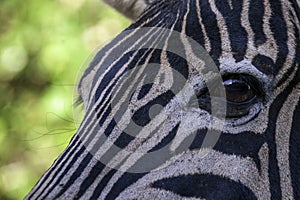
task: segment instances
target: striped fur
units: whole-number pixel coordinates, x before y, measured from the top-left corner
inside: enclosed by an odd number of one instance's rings
[[[129,34],[121,34],[98,53],[81,79],[79,90],[85,106],[86,114],[78,131],[66,149],[28,195],[25,199],[264,199],[300,199],[300,36],[300,0],[161,0],[153,3],[127,30]],[[256,78],[262,89],[261,100],[252,105],[248,114],[242,117],[226,119],[224,127],[220,130],[216,127],[209,127],[210,113],[206,110],[198,107],[181,109],[176,102],[184,88],[172,88],[178,80],[169,68],[176,70],[197,90],[201,90],[205,85],[201,74],[211,79],[207,72],[208,62],[198,71],[193,67],[200,65],[195,60],[195,51],[184,37],[177,41],[177,48],[185,50],[186,60],[165,50],[171,43],[168,34],[173,31],[185,34],[200,44],[210,55],[223,78],[230,74],[246,74]],[[223,131],[213,148],[203,148],[203,144],[208,129]],[[145,81],[145,72],[150,63],[155,63],[160,66],[155,72],[152,83],[141,87]],[[149,117],[150,107],[155,103],[162,106],[161,112],[153,113],[154,117]],[[167,159],[150,156],[158,149],[164,149]],[[128,82],[121,82],[128,70],[135,74]],[[138,38],[135,31],[148,26],[148,32]],[[131,126],[132,120],[140,127],[132,131],[130,135],[125,129]],[[141,49],[147,41],[152,41],[151,48]],[[160,28],[167,31],[156,32],[151,27]],[[150,170],[135,172],[141,166]],[[138,50],[130,50],[135,46],[139,46]],[[188,148],[183,148],[185,143],[189,143]],[[120,123],[116,123],[116,115]],[[156,48],[162,44],[162,49]],[[114,101],[115,96],[119,101]]]

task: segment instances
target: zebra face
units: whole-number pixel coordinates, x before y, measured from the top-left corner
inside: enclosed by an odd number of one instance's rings
[[[119,199],[290,199],[300,199],[300,106],[299,102],[300,94],[300,46],[299,35],[300,19],[299,2],[294,0],[283,1],[255,0],[234,1],[208,0],[171,0],[167,1],[155,1],[129,28],[124,31],[98,53],[81,79],[79,90],[84,103],[86,114],[77,133],[66,150],[43,177],[27,198],[37,199],[54,198]]]

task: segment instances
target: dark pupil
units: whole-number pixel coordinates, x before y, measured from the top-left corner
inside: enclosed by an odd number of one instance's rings
[[[226,92],[226,100],[234,103],[240,103],[245,102],[251,99],[254,95],[251,87],[245,82],[241,80],[234,79],[230,79],[223,82]]]

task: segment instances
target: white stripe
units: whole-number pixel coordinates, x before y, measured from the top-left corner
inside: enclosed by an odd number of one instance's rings
[[[241,24],[242,26],[246,31],[248,35],[248,40],[246,52],[245,57],[248,60],[252,60],[257,54],[257,49],[254,44],[255,39],[254,35],[255,35],[253,30],[252,30],[249,18],[249,14],[250,2],[249,0],[244,0],[243,3],[243,7],[241,15]]]
[[[258,47],[258,52],[263,55],[270,57],[275,63],[277,59],[278,48],[276,44],[276,42],[274,38],[273,32],[271,31],[270,22],[272,12],[270,2],[270,0],[265,0],[264,2],[265,14],[264,12],[263,23],[263,29],[265,36],[266,34],[267,41],[263,44]]]
[[[233,57],[232,52],[230,39],[228,30],[226,24],[225,20],[220,12],[217,7],[216,4],[215,0],[209,0],[209,2],[211,6],[212,11],[216,14],[216,18],[221,37],[221,42],[222,54],[219,60],[221,66],[219,67],[221,68],[222,65],[233,66],[234,66],[235,62],[235,60]]]
[[[275,137],[277,146],[277,157],[280,175],[280,182],[282,193],[282,199],[292,199],[293,193],[293,189],[291,181],[289,154],[290,142],[290,135],[293,121],[293,116],[295,108],[299,102],[300,94],[300,84],[297,85],[299,86],[295,88],[288,97],[282,107],[278,115],[278,118],[276,122],[276,133]]]

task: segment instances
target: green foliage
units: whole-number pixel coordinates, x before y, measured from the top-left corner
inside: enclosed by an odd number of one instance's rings
[[[0,7],[0,108],[0,199],[22,199],[29,191],[40,177],[67,145],[73,135],[80,120],[79,113],[73,111],[73,99],[77,97],[75,90],[78,78],[90,60],[86,61],[93,49],[101,47],[128,25],[129,21],[98,0],[47,0],[43,1],[37,0],[20,1],[16,0],[0,0]]]

